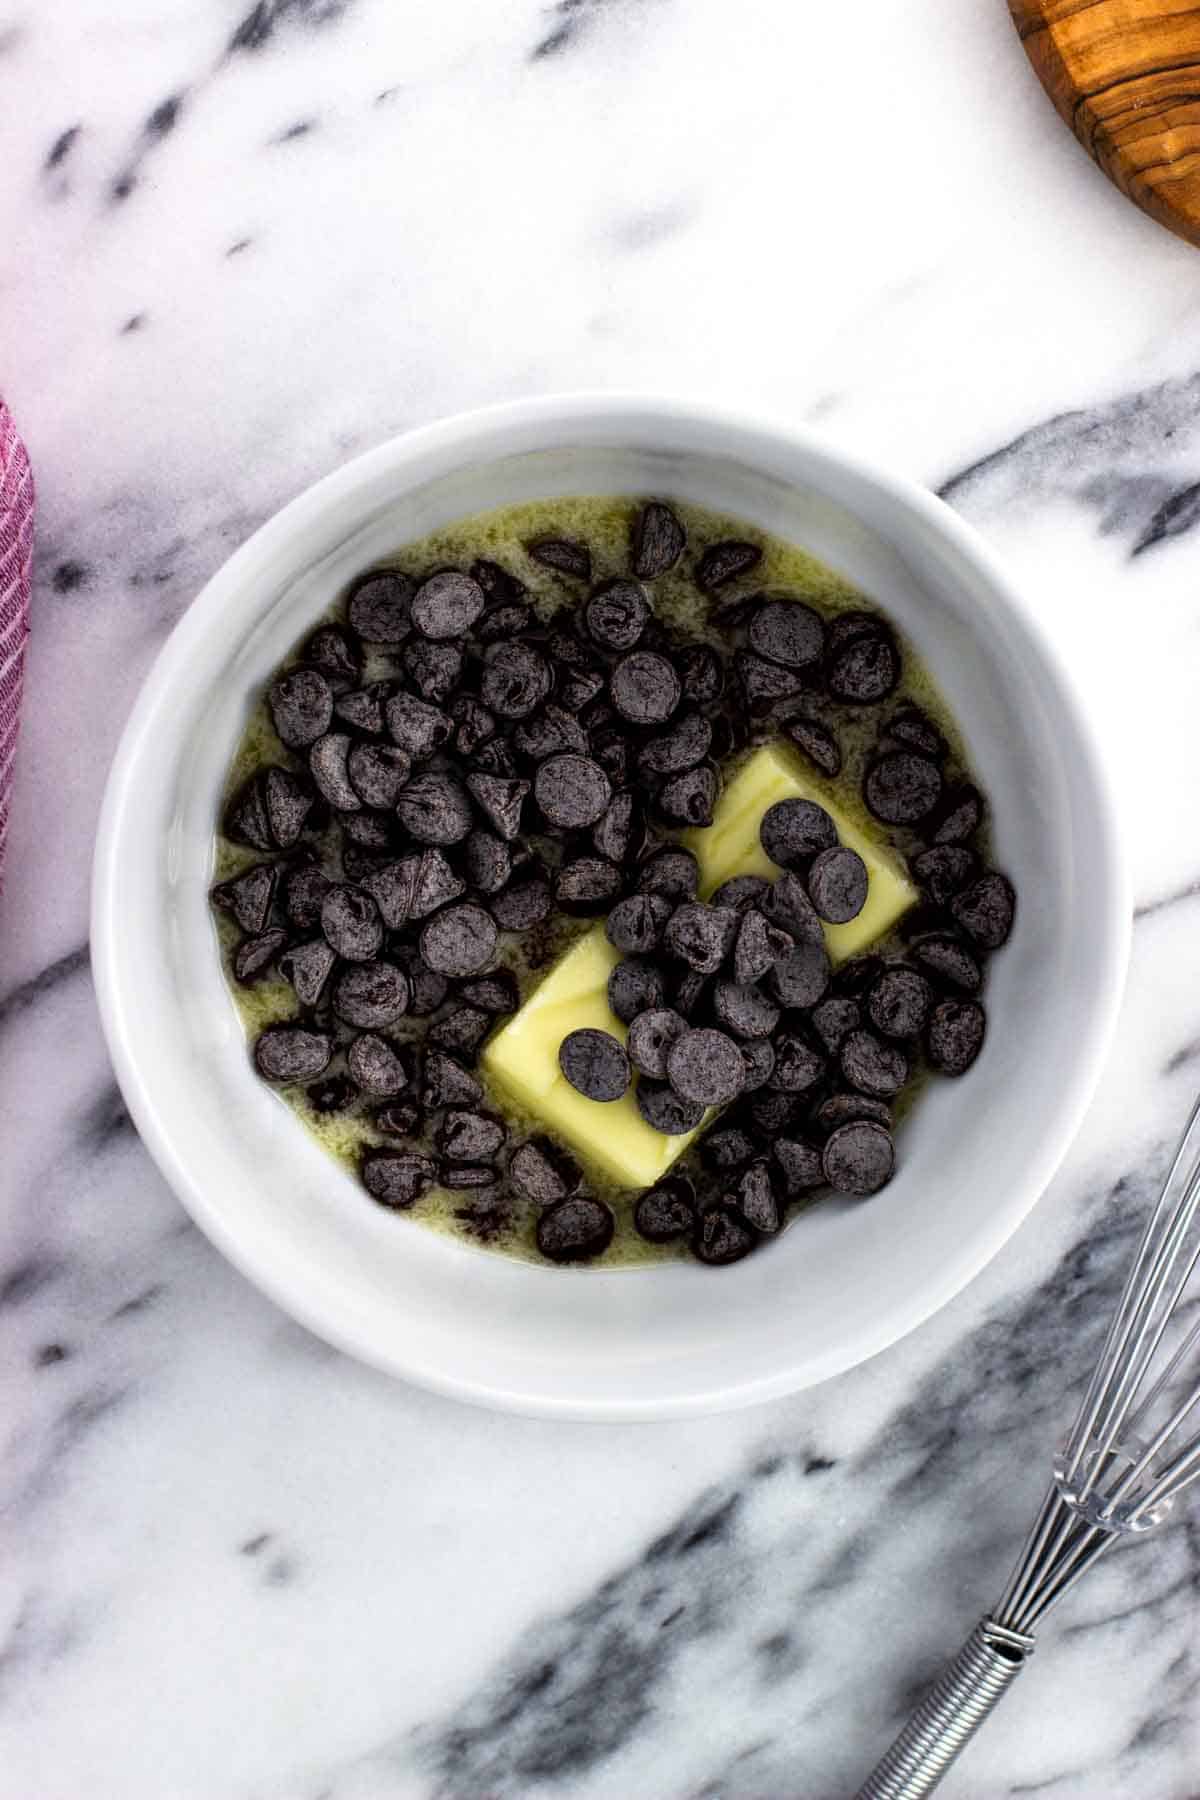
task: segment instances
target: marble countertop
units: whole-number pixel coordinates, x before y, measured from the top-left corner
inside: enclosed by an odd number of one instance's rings
[[[682,0],[3,0],[0,20],[0,383],[27,438],[40,486],[39,579],[0,947],[0,1788],[2,1800],[643,1800],[835,1800],[854,1791],[921,1684],[995,1596],[1025,1528],[1153,1182],[1200,1077],[1200,808],[1193,755],[1200,635],[1200,259],[1122,201],[1063,130],[1028,69],[1001,1],[867,0],[856,9]],[[486,400],[586,385],[674,390],[804,421],[940,490],[991,541],[1039,604],[1099,720],[1125,817],[1138,907],[1130,986],[1107,1076],[1073,1152],[1036,1212],[983,1276],[927,1326],[870,1364],[811,1393],[736,1416],[644,1428],[564,1426],[489,1415],[393,1383],[325,1348],[251,1289],[190,1225],[129,1128],[100,1039],[85,948],[89,853],[105,770],[133,696],[167,632],[224,556],[281,503],[344,457],[410,425]],[[944,1792],[1064,1800],[1188,1800],[1200,1782],[1200,1516],[1101,1566],[1058,1614],[1033,1665]]]

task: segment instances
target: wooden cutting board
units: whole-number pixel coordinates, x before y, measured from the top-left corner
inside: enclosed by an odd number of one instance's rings
[[[1010,10],[1035,71],[1063,119],[1109,178],[1143,210],[1189,242],[1200,245],[1200,4],[1195,0],[1009,0]]]

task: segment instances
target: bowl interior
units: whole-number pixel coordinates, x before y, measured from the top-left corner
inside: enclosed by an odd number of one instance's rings
[[[321,483],[266,526],[215,578],[169,643],[139,703],[113,772],[97,857],[95,944],[102,1003],[119,1076],[143,1136],[198,1221],[247,1273],[317,1331],[382,1366],[463,1398],[580,1416],[650,1416],[761,1399],[818,1380],[878,1350],[950,1297],[999,1247],[1041,1190],[1085,1105],[1112,1016],[1122,965],[1120,876],[1105,797],[1075,708],[1046,653],[960,525],[933,503],[855,469],[812,443],[682,415],[614,408],[580,416],[508,415],[396,441]],[[236,1012],[223,983],[206,900],[219,795],[232,749],[264,679],[344,583],[375,558],[463,514],[538,496],[605,492],[671,495],[733,513],[807,547],[881,603],[915,642],[960,722],[992,804],[997,859],[1019,888],[1018,930],[990,976],[988,1044],[965,1081],[934,1083],[901,1134],[898,1177],[877,1201],[818,1205],[766,1252],[719,1273],[686,1264],[612,1274],[532,1268],[464,1246],[376,1208],[251,1073]]]

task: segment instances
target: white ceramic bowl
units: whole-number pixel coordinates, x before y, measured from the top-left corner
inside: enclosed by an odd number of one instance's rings
[[[980,540],[927,491],[873,471],[801,431],[659,399],[583,395],[497,407],[417,430],[357,459],[300,496],[253,536],[206,586],[164,648],[137,702],[111,772],[96,850],[92,951],[102,1015],[120,1085],[144,1142],[196,1221],[243,1272],[315,1332],[378,1366],[452,1396],[525,1412],[598,1419],[676,1416],[761,1401],[819,1381],[876,1353],[938,1309],[987,1263],[1030,1209],[1067,1148],[1097,1079],[1117,1008],[1127,951],[1128,906],[1112,811],[1097,755],[1061,666]],[[962,725],[993,808],[996,854],[1020,891],[1018,927],[990,976],[988,1044],[968,1079],[935,1083],[901,1134],[899,1175],[878,1200],[817,1206],[765,1252],[720,1272],[689,1265],[607,1273],[524,1266],[449,1240],[374,1206],[254,1075],[220,968],[207,900],[219,793],[231,752],[264,679],[349,578],[383,554],[465,513],[536,497],[603,492],[673,495],[746,518],[810,549],[878,600],[914,640]]]

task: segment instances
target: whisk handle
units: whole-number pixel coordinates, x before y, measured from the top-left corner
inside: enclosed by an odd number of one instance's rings
[[[944,1671],[856,1796],[856,1800],[921,1800],[935,1790],[942,1778],[1020,1672],[1033,1647],[1033,1639],[997,1626],[991,1619],[983,1619]]]

